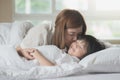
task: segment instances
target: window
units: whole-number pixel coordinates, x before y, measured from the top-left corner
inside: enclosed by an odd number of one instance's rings
[[[120,4],[119,6],[120,2],[119,0],[96,0],[96,10],[107,11],[111,11],[120,10]],[[102,5],[102,6],[101,7],[101,5]]]
[[[98,38],[101,39],[120,39],[120,31],[119,33],[120,27],[120,0],[13,0],[15,5],[14,6],[15,8],[14,12],[14,16],[13,16],[15,21],[25,20],[29,20],[35,23],[35,24],[40,22],[44,20],[48,20],[54,22],[56,16],[62,9],[69,8],[79,10],[81,14],[83,14],[84,17],[86,21],[88,29],[87,28],[87,33],[93,35]]]
[[[67,8],[75,9],[80,10],[87,10],[88,8],[88,1],[86,0],[73,0],[75,1],[71,0],[56,0],[56,10],[59,10]]]
[[[101,39],[120,39],[120,31],[119,33],[120,27],[119,28],[120,24],[120,20],[101,20],[99,21],[90,21],[86,24],[90,25],[86,28],[88,28],[88,34],[92,34],[98,38]]]
[[[46,13],[50,14],[51,12],[51,1],[49,0],[15,0],[15,11],[16,13],[27,14],[39,14],[41,13],[48,14]]]

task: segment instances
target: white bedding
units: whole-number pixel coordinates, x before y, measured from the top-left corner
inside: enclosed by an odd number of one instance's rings
[[[120,73],[102,73],[98,74],[84,74],[80,75],[82,74],[78,75],[70,76],[58,78],[52,79],[54,78],[48,79],[43,79],[46,80],[120,80]],[[41,79],[36,79],[39,80]]]
[[[68,78],[64,76],[75,75],[78,73],[81,75],[79,75],[78,79],[81,78],[80,76],[86,76],[87,74],[89,72],[89,73],[95,73],[95,71],[98,72],[99,70],[104,70],[107,68],[105,67],[109,65],[109,63],[108,65],[106,61],[105,64],[106,64],[104,67],[104,61],[102,59],[102,63],[103,64],[99,64],[100,67],[93,66],[95,65],[93,64],[92,69],[88,66],[83,67],[85,66],[84,65],[79,63],[74,62],[68,63],[64,63],[57,66],[50,67],[40,66],[35,63],[34,64],[34,60],[32,61],[25,60],[18,55],[14,47],[10,46],[7,46],[3,45],[5,46],[0,46],[0,78],[5,78],[5,77],[7,78],[11,77],[11,79],[15,79],[19,80],[19,79],[23,80],[32,79],[41,79],[52,78],[52,79],[54,78],[63,77],[67,79]],[[114,62],[118,64],[118,65],[114,64],[109,68],[108,66],[107,69],[105,72],[109,71],[107,72],[111,73],[112,72],[120,72],[120,68],[119,70],[120,65],[119,62],[120,64],[120,60],[119,58],[120,54],[117,53],[119,53],[120,52],[120,48],[110,48],[107,50],[107,48],[105,51],[101,51],[103,55],[103,52],[109,52],[108,50],[113,50],[115,53],[112,54],[115,54],[116,53],[119,55],[117,59],[117,62]],[[94,59],[94,62],[90,63],[90,65],[91,66],[95,61]],[[114,70],[114,68],[115,68],[118,67],[115,71]],[[80,61],[82,61],[83,64],[84,59]],[[117,55],[113,58],[114,59],[115,59]],[[85,64],[89,64],[89,63],[85,63]],[[98,56],[99,57],[98,59],[98,61],[100,57]],[[108,61],[110,61],[109,58]],[[86,70],[87,70],[88,68],[88,72]],[[94,53],[93,56],[95,55]],[[113,67],[113,70],[110,69],[112,69]],[[99,72],[102,73],[101,71]],[[101,65],[102,65],[103,65],[102,67]],[[75,78],[74,76],[73,78]],[[69,78],[68,80],[70,80]],[[107,62],[107,59],[106,60]],[[90,72],[89,71],[90,71],[92,72]],[[92,71],[93,70],[93,72]]]
[[[8,23],[0,23],[0,45],[7,44],[8,44],[10,31],[12,24]]]
[[[111,50],[113,49],[106,50],[98,53],[100,53],[100,57],[99,54],[95,55],[94,54],[85,58],[82,60],[81,60],[79,64],[73,63],[67,63],[52,67],[44,67],[36,65],[35,60],[32,61],[28,61],[18,55],[17,54],[15,48],[13,48],[17,45],[18,45],[25,36],[26,35],[28,30],[33,26],[31,23],[26,22],[20,23],[16,23],[1,23],[0,26],[0,45],[3,45],[5,46],[1,46],[0,47],[0,80],[39,80],[43,79],[48,80],[118,80],[120,79],[120,45],[118,46],[119,48],[115,48],[112,52]],[[8,44],[12,44],[14,47],[13,47],[9,46],[5,47],[7,46],[4,45],[8,45]],[[102,55],[107,52],[107,54],[106,55]],[[109,51],[112,54],[110,55],[109,56]],[[109,72],[107,73],[102,73],[104,72]],[[90,73],[94,73],[95,74],[90,74]],[[50,57],[52,56],[50,55],[49,55]],[[109,47],[111,46],[110,44]],[[116,73],[111,73],[114,72]]]
[[[40,78],[38,79],[45,78],[50,78],[64,76],[68,75],[73,74],[76,72],[80,71],[82,68],[82,66],[78,65],[79,64],[71,61],[71,63],[64,63],[60,65],[51,67],[45,66],[47,67],[43,66],[40,66],[35,63],[34,64],[34,60],[28,61],[29,60],[25,60],[18,55],[14,47],[10,46],[0,46],[0,75],[3,75],[8,77],[10,76],[15,78],[18,77],[22,78],[35,79]]]
[[[10,44],[16,46],[18,46],[21,42],[27,33],[29,29],[33,27],[32,23],[30,22],[14,22],[12,23],[0,23],[0,45],[6,45]]]
[[[36,79],[29,79],[25,77],[14,77],[2,75],[0,75],[0,80],[120,80],[120,73],[108,73],[110,74],[106,73],[103,73],[99,74],[86,74],[80,75],[82,74],[78,75],[76,75],[72,76],[74,75],[65,77],[54,78],[44,79],[38,79],[40,78]]]

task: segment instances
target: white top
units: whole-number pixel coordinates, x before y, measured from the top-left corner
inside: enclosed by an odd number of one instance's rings
[[[54,63],[60,65],[58,64],[67,63],[77,62],[78,63],[80,61],[77,57],[71,56],[68,54],[64,52],[64,51],[53,45],[45,45],[37,47],[36,47],[47,59]]]

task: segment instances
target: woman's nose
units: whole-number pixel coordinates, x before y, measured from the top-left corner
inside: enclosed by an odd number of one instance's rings
[[[75,42],[77,40],[77,36],[74,36],[73,39]]]

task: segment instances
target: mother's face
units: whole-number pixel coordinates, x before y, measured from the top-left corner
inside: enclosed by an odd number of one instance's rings
[[[69,28],[65,30],[65,44],[68,48],[70,46],[72,42],[76,41],[78,36],[82,34],[82,27],[78,27],[80,28]]]

